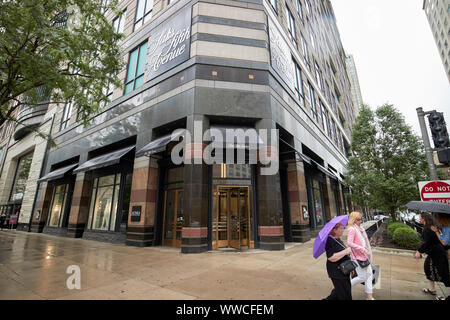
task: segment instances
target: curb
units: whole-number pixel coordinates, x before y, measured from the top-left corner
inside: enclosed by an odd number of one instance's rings
[[[389,248],[381,247],[372,247],[372,251],[375,252],[379,253],[396,255],[407,256],[412,256],[414,255],[416,251],[412,250],[402,249]]]

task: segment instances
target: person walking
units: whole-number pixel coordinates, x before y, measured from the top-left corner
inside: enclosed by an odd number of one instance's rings
[[[420,223],[424,225],[422,235],[423,244],[418,249],[414,256],[416,259],[420,259],[423,253],[427,254],[424,264],[424,270],[426,277],[429,281],[429,288],[423,288],[422,291],[427,294],[436,295],[435,282],[443,282],[446,287],[450,286],[449,264],[447,258],[447,253],[444,247],[435,231],[437,230],[435,221],[432,215],[426,211],[419,214]]]
[[[351,259],[355,261],[357,264],[356,270],[357,276],[351,280],[351,285],[352,287],[359,283],[365,283],[365,291],[367,295],[367,300],[375,300],[373,297],[373,273],[371,264],[372,258],[372,253],[370,243],[366,232],[362,226],[361,228],[362,216],[360,212],[355,211],[349,214],[347,243],[351,250]]]
[[[346,248],[340,237],[342,236],[344,228],[342,223],[338,223],[331,231],[328,237],[325,248],[327,257],[326,267],[328,275],[332,282],[334,287],[329,296],[322,300],[352,300],[351,290],[350,275],[344,275],[339,268],[339,265],[343,262],[350,259],[349,255],[351,252],[351,248]]]
[[[6,220],[6,215],[4,212],[0,214],[0,230],[3,230],[3,226]]]

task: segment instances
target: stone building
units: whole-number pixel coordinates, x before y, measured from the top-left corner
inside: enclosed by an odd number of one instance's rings
[[[346,72],[344,52],[330,1],[294,0],[281,1],[251,0],[230,1],[184,0],[122,0],[119,5],[122,15],[118,17],[108,9],[105,13],[116,29],[125,35],[121,45],[126,66],[118,75],[124,84],[124,89],[108,88],[112,102],[93,118],[90,126],[85,128],[77,122],[76,106],[69,103],[55,111],[52,131],[57,147],[48,150],[38,182],[38,195],[32,212],[31,231],[116,242],[137,246],[161,245],[179,247],[184,254],[211,250],[257,248],[272,250],[283,250],[285,242],[309,240],[314,232],[332,217],[348,211],[351,205],[344,195],[347,191],[343,183],[354,116],[349,80]],[[207,129],[218,133],[231,129],[241,129],[247,133],[278,129],[276,137],[256,136],[259,148],[271,151],[280,166],[274,175],[262,174],[268,167],[259,156],[257,163],[250,162],[256,146],[248,141],[240,142],[225,135],[220,142],[234,160],[244,154],[244,162],[207,164],[201,157],[209,145]],[[190,161],[181,164],[172,159],[180,141],[184,143],[184,157]],[[187,139],[188,134],[199,135],[200,141]]]
[[[450,82],[450,49],[449,45],[450,41],[450,0],[423,0],[423,9],[425,12],[439,52],[447,76]]]

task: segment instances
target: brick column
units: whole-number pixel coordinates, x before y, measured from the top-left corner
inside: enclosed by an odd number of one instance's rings
[[[48,215],[50,208],[52,198],[53,188],[46,182],[42,182],[39,187],[39,191],[40,196],[36,203],[34,210],[32,214],[31,227],[30,231],[40,233],[42,232],[47,221]]]
[[[191,141],[186,141],[186,152],[184,170],[184,186],[183,209],[183,221],[181,253],[199,253],[208,251],[208,215],[209,203],[208,199],[209,195],[209,172],[208,167],[203,160],[203,151],[206,146],[203,142],[202,136],[195,137],[196,132],[203,135],[204,131],[209,128],[209,123],[206,117],[198,115],[188,117],[186,129],[192,134]],[[200,122],[202,125],[201,129],[199,126]],[[194,130],[194,126],[198,126]]]
[[[91,194],[92,178],[90,172],[81,172],[76,175],[76,179],[73,193],[71,206],[69,215],[69,219],[67,233],[68,237],[78,238],[82,237],[82,236],[87,224],[89,215],[89,203]]]
[[[144,247],[153,245],[154,233],[154,226],[156,207],[156,197],[158,186],[158,165],[156,159],[144,156],[135,159],[134,164],[128,221],[126,245]],[[133,219],[133,212],[139,212],[139,208],[141,214],[139,219],[136,215]]]
[[[289,205],[290,210],[292,231],[292,238],[293,242],[305,242],[310,240],[309,232],[310,228],[309,225],[308,204],[306,184],[304,168],[304,162],[293,161],[288,164],[288,179]],[[304,217],[303,212],[304,206],[306,209],[307,216]]]

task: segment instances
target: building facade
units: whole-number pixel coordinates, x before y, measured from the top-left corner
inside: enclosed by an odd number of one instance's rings
[[[423,5],[423,9],[425,12],[433,34],[443,64],[448,78],[450,82],[450,46],[449,48],[450,40],[450,0],[424,0]]]
[[[125,35],[121,45],[126,67],[118,74],[125,88],[108,88],[112,102],[95,116],[87,129],[77,122],[77,107],[69,103],[52,112],[51,133],[58,147],[47,150],[37,185],[36,201],[29,211],[31,231],[144,246],[160,245],[179,247],[182,253],[195,253],[209,250],[257,248],[282,251],[285,242],[309,240],[326,221],[351,209],[343,179],[349,150],[351,127],[355,118],[349,79],[346,72],[345,52],[341,43],[330,1],[296,0],[277,1],[251,0],[213,2],[202,0],[124,0],[119,3],[122,16],[109,11],[104,12],[117,30]],[[234,160],[244,154],[243,162],[207,164],[202,158],[209,145],[207,129],[222,133],[229,129],[240,129],[245,132],[277,129],[278,136],[261,137],[267,151],[269,144],[278,146],[273,150],[280,168],[272,175],[262,175],[268,164],[250,162],[256,149],[248,141],[240,144],[226,136],[221,142]],[[184,142],[184,163],[175,162],[172,156],[180,141]],[[186,134],[200,132],[200,140],[189,141]],[[186,131],[172,135],[178,128]]]
[[[359,114],[359,109],[364,105],[360,87],[358,75],[356,66],[353,55],[350,55],[350,54],[346,56],[346,65],[347,73],[351,83],[352,100],[354,109],[354,114],[355,118],[357,118]]]

